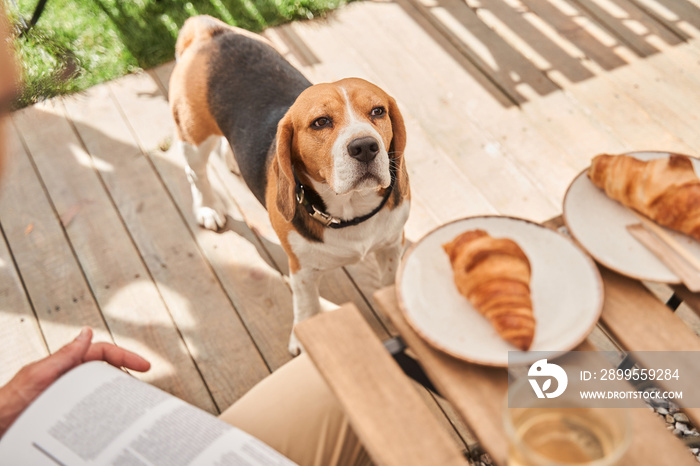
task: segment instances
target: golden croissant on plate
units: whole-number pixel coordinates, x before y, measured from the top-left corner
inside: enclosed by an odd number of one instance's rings
[[[487,318],[502,338],[521,350],[529,350],[534,337],[535,325],[530,290],[531,270],[529,260],[518,244],[508,238],[494,238],[481,230],[472,230],[458,235],[452,242],[442,245],[448,255],[453,269],[455,283],[459,292],[468,299],[474,308]]]
[[[601,154],[594,158],[588,171],[588,176],[595,185],[604,190],[607,196],[645,215],[661,225],[689,235],[700,241],[700,180],[695,173],[691,160],[686,156],[674,154],[667,158],[662,158],[646,161],[642,161],[630,156]]]

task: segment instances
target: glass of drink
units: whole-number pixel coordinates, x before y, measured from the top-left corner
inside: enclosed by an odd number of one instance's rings
[[[562,407],[560,402],[554,408],[550,399],[534,399],[525,391],[532,390],[525,379],[510,386],[510,407],[507,397],[504,409],[504,422],[509,444],[509,466],[559,466],[568,465],[611,466],[618,463],[626,451],[631,440],[631,428],[628,411],[623,408],[594,408],[572,403]],[[524,395],[520,402],[514,402],[520,391]]]

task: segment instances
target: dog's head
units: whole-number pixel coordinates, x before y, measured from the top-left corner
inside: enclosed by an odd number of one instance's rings
[[[337,82],[314,85],[302,92],[279,123],[276,144],[276,161],[278,174],[277,207],[288,222],[294,216],[295,184],[292,168],[301,169],[316,181],[326,184],[335,194],[345,194],[353,191],[380,190],[391,185],[391,166],[396,177],[395,186],[403,196],[407,190],[403,154],[406,142],[406,133],[403,119],[397,107],[395,100],[378,87],[360,78],[349,78]]]

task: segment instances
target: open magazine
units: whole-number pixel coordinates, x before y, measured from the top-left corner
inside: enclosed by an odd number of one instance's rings
[[[57,466],[109,465],[122,466],[176,465],[255,466],[286,466],[295,464],[274,450],[246,433],[227,424],[208,413],[105,363],[91,362],[79,366],[64,375],[44,392],[17,420],[0,440],[0,465]]]

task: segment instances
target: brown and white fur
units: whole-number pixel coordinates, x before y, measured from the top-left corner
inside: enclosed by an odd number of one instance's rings
[[[192,189],[195,216],[202,226],[215,230],[225,226],[225,214],[207,179],[207,163],[210,152],[225,138],[230,145],[241,175],[251,190],[267,209],[272,225],[289,260],[295,324],[319,312],[319,282],[324,272],[360,261],[374,253],[383,271],[382,285],[393,282],[403,246],[403,228],[408,216],[410,192],[403,155],[406,139],[404,123],[395,101],[377,86],[355,77],[336,82],[312,85],[261,37],[227,25],[211,17],[200,16],[188,19],[179,34],[176,50],[178,60],[170,80],[170,103],[177,128],[178,144],[188,163],[186,170]],[[339,229],[332,229],[315,219],[297,200],[299,182],[314,206],[339,219],[346,221],[367,215],[384,203],[375,215],[360,223]],[[300,347],[292,331],[289,351],[297,355]]]

